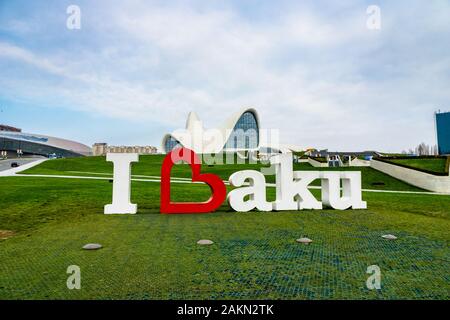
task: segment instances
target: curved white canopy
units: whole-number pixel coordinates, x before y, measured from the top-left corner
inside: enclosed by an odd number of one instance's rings
[[[223,125],[218,128],[210,129],[205,129],[197,114],[194,111],[189,113],[186,123],[186,128],[183,130],[177,130],[169,134],[164,135],[161,148],[163,152],[167,152],[165,147],[167,139],[173,138],[185,147],[190,149],[197,153],[218,153],[222,151],[232,132],[238,121],[244,113],[249,112],[254,115],[259,132],[260,124],[257,112],[254,108],[244,108],[235,113],[225,121]]]

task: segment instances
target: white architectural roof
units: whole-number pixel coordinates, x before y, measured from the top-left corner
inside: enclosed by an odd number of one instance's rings
[[[58,148],[71,151],[80,154],[85,155],[89,155],[91,152],[91,148],[83,144],[77,142],[59,138],[42,135],[19,132],[4,131],[0,131],[0,137],[17,140],[19,141],[30,142],[39,144]]]
[[[202,122],[195,112],[190,112],[187,119],[185,129],[177,130],[169,134],[164,135],[161,148],[162,152],[166,152],[165,147],[166,141],[172,137],[185,147],[190,149],[199,154],[210,153],[218,153],[222,151],[238,121],[245,112],[251,112],[255,117],[258,129],[258,134],[260,138],[258,140],[258,145],[254,150],[261,148],[267,149],[268,148],[283,153],[289,153],[293,152],[304,151],[304,147],[294,145],[274,144],[272,140],[268,145],[261,140],[261,131],[259,115],[254,108],[243,108],[230,116],[220,127],[212,129],[205,129]],[[239,149],[235,151],[244,151]]]
[[[183,130],[177,130],[164,136],[162,140],[162,151],[165,152],[165,142],[171,137],[180,142],[183,146],[192,150],[197,153],[220,153],[231,134],[233,129],[240,118],[245,112],[251,112],[255,117],[257,124],[259,130],[260,124],[258,114],[254,108],[244,108],[235,113],[226,120],[223,125],[217,128],[206,130],[203,126],[203,124],[195,112],[190,112],[186,122],[186,128]]]

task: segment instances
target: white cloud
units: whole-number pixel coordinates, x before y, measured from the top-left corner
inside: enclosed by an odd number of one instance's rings
[[[218,123],[229,113],[244,106],[252,106],[259,109],[264,126],[281,129],[283,140],[287,143],[344,149],[379,149],[398,151],[424,140],[433,142],[432,122],[423,116],[430,113],[439,105],[449,101],[450,95],[446,89],[449,83],[448,45],[432,42],[433,32],[449,36],[450,28],[445,22],[445,6],[434,4],[427,7],[427,19],[420,19],[420,28],[414,25],[424,6],[409,6],[405,12],[401,5],[385,5],[382,9],[382,30],[377,33],[365,29],[366,7],[359,5],[347,6],[345,13],[333,14],[304,7],[287,10],[280,16],[256,21],[247,19],[233,6],[201,8],[184,5],[157,6],[138,1],[126,8],[116,5],[87,8],[82,7],[83,17],[88,20],[80,31],[84,38],[71,47],[70,43],[61,48],[46,47],[43,52],[7,42],[0,43],[0,58],[31,66],[35,68],[27,81],[19,79],[11,72],[0,82],[19,96],[38,97],[45,103],[45,96],[56,96],[63,106],[101,115],[138,121],[152,120],[176,128],[183,125],[188,111],[196,110],[209,127]],[[402,134],[415,124],[425,131]],[[435,45],[424,54],[425,45]],[[417,38],[409,33],[419,29]],[[45,75],[57,76],[58,81]],[[410,114],[413,109],[418,115]]]

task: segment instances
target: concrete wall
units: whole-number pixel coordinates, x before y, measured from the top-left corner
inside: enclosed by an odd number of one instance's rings
[[[352,160],[350,160],[349,166],[354,167],[366,167],[371,166],[371,164],[369,160],[363,160],[356,158]]]
[[[311,158],[308,158],[308,163],[312,165],[314,167],[329,167],[328,162],[323,163],[315,160]]]
[[[407,168],[371,159],[371,167],[386,174],[415,186],[434,192],[443,193],[450,193],[450,176],[439,176],[426,173],[420,171]]]

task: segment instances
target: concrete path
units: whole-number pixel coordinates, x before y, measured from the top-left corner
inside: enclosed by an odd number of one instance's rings
[[[20,174],[17,172],[9,176],[13,176],[28,177],[53,178],[79,179],[100,180],[112,180],[112,173],[96,173],[92,172],[72,171],[67,171],[73,173],[96,175],[94,176],[64,175],[53,175],[31,174]],[[449,196],[450,194],[437,193],[433,192],[419,191],[406,191],[386,190],[366,189],[362,189],[363,192],[388,193],[409,194],[438,195]],[[151,182],[160,183],[160,176],[132,175],[132,181]],[[192,182],[190,178],[183,178],[171,177],[171,182],[176,183],[192,183],[201,184],[204,182]],[[309,189],[321,189],[321,186],[310,186]],[[266,185],[269,187],[276,187],[275,183],[267,183]],[[43,162],[43,161],[36,164],[34,162],[33,165],[29,164],[31,167]],[[229,185],[229,181],[224,181],[225,185]],[[23,165],[22,170],[29,169],[27,168],[23,169]],[[2,176],[1,171],[0,176]]]
[[[27,159],[12,159],[4,160],[0,161],[0,167],[4,168],[5,169],[0,171],[0,177],[3,176],[11,176],[40,164],[43,162],[48,160],[47,158],[41,159],[37,159],[29,158]],[[11,163],[16,161],[19,165],[19,167],[11,168]],[[2,162],[5,161],[4,163]]]
[[[8,170],[12,168],[11,165],[14,162],[19,164],[19,166],[21,166],[34,161],[44,159],[40,157],[26,157],[24,158],[14,158],[10,159],[0,160],[0,172]]]

